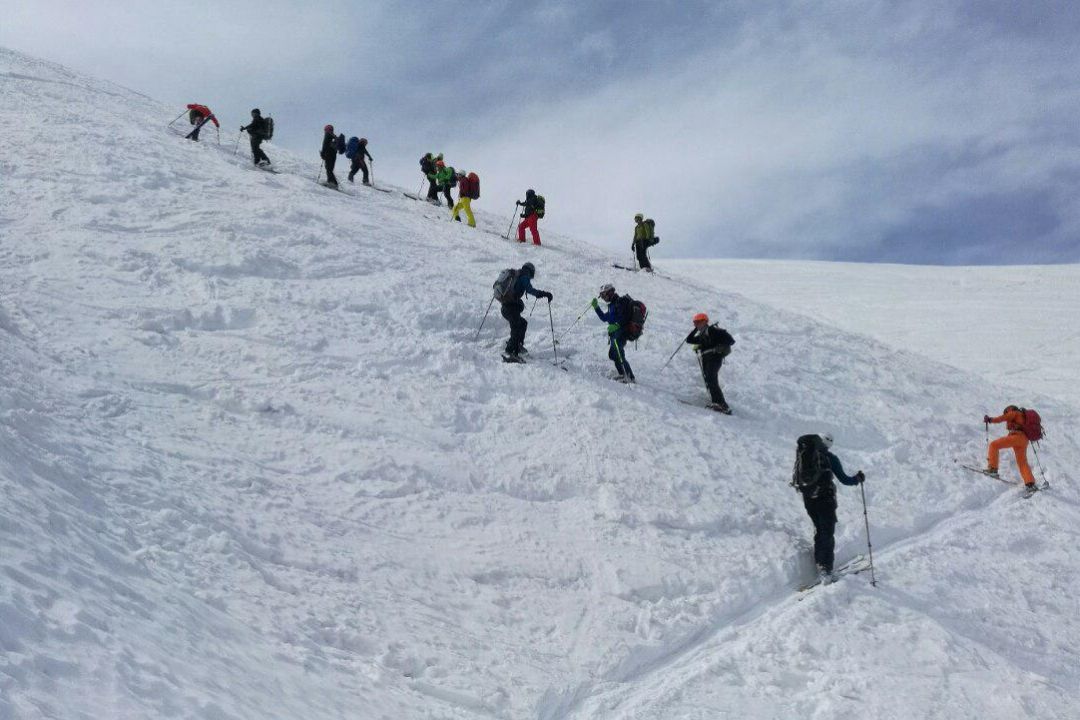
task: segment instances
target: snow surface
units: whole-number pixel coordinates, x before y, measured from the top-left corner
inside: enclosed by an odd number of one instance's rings
[[[121,88],[4,50],[0,55],[0,271],[0,718],[666,718],[1074,718],[1080,715],[1080,493],[1067,471],[1080,463],[1076,405],[1031,395],[1056,433],[1042,454],[1053,490],[1023,501],[1017,489],[956,468],[954,458],[979,462],[985,447],[980,418],[1016,395],[973,374],[799,315],[691,281],[617,271],[597,249],[546,232],[542,249],[499,240],[509,218],[480,214],[477,231],[448,222],[444,209],[356,186],[337,194],[314,183],[315,165],[268,146],[282,175],[252,170],[244,147],[186,142],[164,126],[178,111]],[[796,435],[828,429],[848,470],[865,469],[879,585],[858,574],[802,596],[794,590],[811,576],[808,519],[788,483]],[[609,381],[603,324],[588,312],[561,342],[567,372],[551,366],[544,303],[531,318],[529,366],[506,365],[497,356],[507,328],[495,313],[473,342],[497,271],[528,259],[538,264],[537,286],[554,291],[553,325],[563,333],[607,280],[650,305],[647,332],[630,357],[641,383],[629,388]],[[660,370],[699,309],[715,311],[739,341],[722,374],[735,415],[727,418],[677,401],[706,399],[690,351]],[[858,490],[840,487],[838,558],[866,550]]]
[[[725,260],[663,260],[663,268],[770,305],[806,314],[828,323],[978,373],[1001,384],[1017,387],[1019,397],[1034,390],[1080,405],[1080,265],[985,267],[948,267],[788,261]]]

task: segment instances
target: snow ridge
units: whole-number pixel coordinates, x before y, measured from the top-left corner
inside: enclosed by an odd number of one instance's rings
[[[955,468],[953,457],[977,460],[985,449],[977,417],[1013,399],[975,376],[799,316],[680,280],[622,273],[599,250],[547,232],[541,249],[499,241],[508,219],[478,213],[478,231],[449,222],[447,210],[357,186],[338,194],[314,184],[315,165],[268,146],[281,175],[256,172],[226,144],[186,142],[163,127],[176,112],[138,95],[8,51],[0,51],[1,234],[0,453],[0,717],[251,718],[493,718],[1074,717],[1080,688],[1077,537],[1079,495],[1062,470],[1078,465],[1074,408],[1038,397],[1040,412],[1061,429],[1043,455],[1054,490],[1031,499]],[[798,434],[828,429],[846,466],[865,469],[880,587],[854,576],[799,600],[793,590],[808,576],[808,521],[787,480]],[[538,265],[536,286],[553,291],[555,330],[567,329],[605,281],[649,304],[649,327],[630,358],[640,382],[631,388],[609,382],[602,324],[588,314],[559,346],[568,372],[551,367],[546,308],[538,305],[529,329],[530,365],[508,367],[497,358],[506,326],[496,315],[472,342],[497,272],[529,259]],[[701,309],[723,322],[739,341],[722,375],[733,418],[680,404],[705,397],[690,353],[659,369]],[[858,496],[841,487],[838,557],[865,548]]]

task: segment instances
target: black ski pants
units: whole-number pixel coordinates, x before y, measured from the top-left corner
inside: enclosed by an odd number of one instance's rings
[[[362,171],[362,182],[365,184],[369,184],[369,171],[364,158],[359,154],[352,159],[350,172],[347,178],[352,182],[358,171]]]
[[[262,151],[260,146],[263,141],[263,137],[251,136],[250,139],[250,143],[253,156],[253,161],[256,165],[262,162],[270,163],[270,160],[266,154]]]
[[[454,201],[452,197],[451,191],[451,187],[449,184],[445,184],[442,189],[443,193],[448,205],[448,208],[452,209],[454,206]]]
[[[437,201],[438,199],[439,189],[436,180],[429,178],[429,187],[427,197],[429,201]]]
[[[642,243],[637,243],[634,247],[635,252],[639,266],[642,270],[651,269],[651,264],[647,252],[647,247]]]
[[[723,356],[715,353],[709,353],[699,355],[703,379],[710,395],[711,401],[716,404],[726,407],[727,404],[718,380],[718,375],[723,363]]]
[[[335,152],[324,156],[323,157],[327,178],[327,183],[330,185],[337,186],[338,182],[334,174],[334,170],[336,163],[337,156]]]
[[[200,131],[205,124],[209,121],[209,117],[204,117],[200,116],[201,119],[198,121],[194,128],[186,137],[187,139],[191,139],[198,142]]]
[[[609,336],[609,351],[608,356],[613,362],[619,375],[628,377],[634,380],[634,374],[626,358],[625,351],[625,347],[628,342],[624,332],[621,328]]]
[[[523,346],[528,324],[526,319],[522,316],[524,309],[524,303],[521,299],[501,304],[501,313],[510,325],[510,337],[506,344],[505,349],[508,354],[518,354]]]
[[[837,505],[835,493],[823,490],[816,498],[807,493],[803,494],[804,506],[815,527],[814,544],[814,556],[816,564],[822,567],[828,572],[833,571],[835,542],[834,535],[837,521],[836,514]]]

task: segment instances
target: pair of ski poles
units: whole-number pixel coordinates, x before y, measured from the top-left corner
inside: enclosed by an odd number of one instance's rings
[[[554,329],[553,318],[550,301],[548,301],[549,321],[553,344],[553,351],[554,359],[553,364],[558,364],[557,349],[557,342]],[[485,312],[481,323],[474,337],[474,342],[478,339],[487,317],[494,302],[495,298],[493,296]],[[539,299],[538,297],[534,302],[529,317],[531,317],[533,311]]]

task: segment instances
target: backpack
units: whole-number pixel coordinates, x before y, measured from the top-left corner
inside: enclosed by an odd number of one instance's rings
[[[274,132],[274,121],[272,117],[269,116],[265,118],[265,130],[264,139],[268,141],[272,139]]]
[[[632,299],[628,296],[624,296],[623,300],[627,305],[627,310],[624,316],[623,330],[628,340],[635,341],[639,339],[643,331],[643,326],[647,318],[648,311],[643,302]]]
[[[721,344],[729,346],[734,345],[736,341],[726,329],[720,328],[714,324],[713,327],[715,327],[718,332]]]
[[[502,303],[510,302],[515,299],[513,293],[519,274],[519,270],[511,269],[508,268],[501,271],[497,279],[493,285],[493,291],[494,297]]]
[[[543,218],[545,214],[545,198],[541,195],[535,195],[535,213],[538,218]]]
[[[335,141],[335,148],[338,154],[344,154],[346,150],[346,140],[344,134],[339,134]]]
[[[458,179],[456,173],[453,168],[449,168],[450,172],[449,187],[453,188],[458,186]]]
[[[1039,442],[1043,437],[1043,431],[1041,423],[1041,418],[1038,412],[1032,409],[1021,409],[1024,418],[1023,427],[1023,432],[1026,438],[1031,442]]]
[[[791,483],[792,487],[811,497],[817,497],[820,492],[832,478],[832,474],[827,455],[827,449],[819,436],[815,434],[810,434],[798,437],[796,457]]]
[[[351,160],[355,157],[360,148],[359,138],[354,136],[349,138],[345,152],[346,157]]]
[[[472,199],[480,199],[480,188],[478,175],[474,172],[470,172],[467,176],[469,187],[469,194],[466,196]]]

